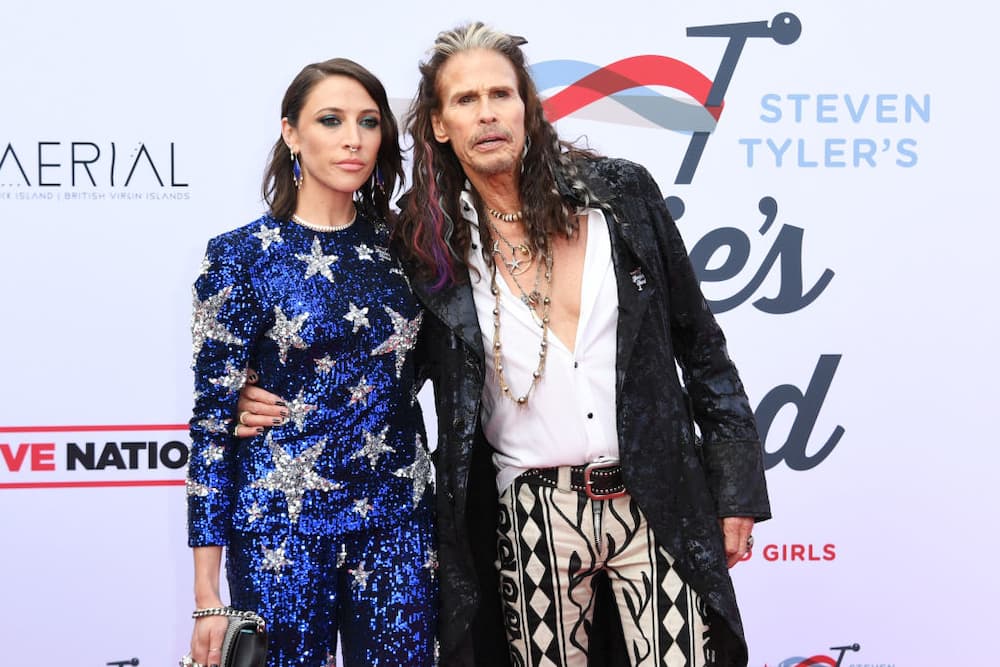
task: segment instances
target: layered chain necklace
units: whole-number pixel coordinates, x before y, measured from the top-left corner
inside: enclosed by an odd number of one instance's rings
[[[528,271],[534,261],[534,255],[526,243],[521,243],[516,245],[510,242],[491,221],[487,221],[494,236],[492,254],[496,263],[497,257],[505,265],[522,295],[522,301],[530,307],[538,304],[541,296],[538,291],[539,281],[539,271],[536,267],[534,289],[530,292],[526,292],[521,285],[518,277]],[[510,260],[506,258],[501,248],[501,242],[505,245],[510,253]],[[519,252],[523,256],[523,260],[518,258]]]
[[[541,253],[543,260],[536,266],[534,286],[531,292],[525,292],[516,275],[525,272],[533,259],[530,250],[522,244],[518,246],[509,243],[490,222],[491,227],[496,235],[500,237],[511,250],[513,259],[517,259],[514,253],[514,247],[523,247],[528,256],[527,266],[516,274],[511,266],[504,258],[498,242],[494,240],[493,253],[494,257],[499,257],[508,268],[511,276],[520,293],[521,300],[529,309],[535,321],[542,330],[537,366],[532,375],[531,383],[525,393],[515,397],[505,376],[502,360],[501,326],[500,322],[501,304],[501,293],[496,278],[497,268],[495,259],[491,264],[491,290],[495,300],[493,312],[494,321],[493,354],[494,369],[497,375],[502,394],[519,405],[525,405],[531,392],[541,379],[544,373],[547,354],[553,256],[549,253]],[[545,295],[539,291],[540,278],[544,274],[545,282]],[[535,312],[540,304],[541,312]]]

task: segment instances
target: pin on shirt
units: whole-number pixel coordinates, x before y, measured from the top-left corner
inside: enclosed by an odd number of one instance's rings
[[[640,267],[630,271],[631,280],[636,286],[638,291],[642,291],[647,282],[646,278]]]

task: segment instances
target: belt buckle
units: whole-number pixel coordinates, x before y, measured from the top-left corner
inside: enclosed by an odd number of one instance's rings
[[[612,499],[626,495],[626,491],[623,487],[621,491],[603,494],[595,493],[592,489],[592,483],[591,475],[593,470],[600,470],[614,467],[621,464],[616,463],[600,462],[591,462],[584,465],[583,476],[584,491],[589,498],[596,500]]]

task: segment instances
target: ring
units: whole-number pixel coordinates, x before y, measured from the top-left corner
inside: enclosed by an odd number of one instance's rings
[[[747,539],[746,545],[748,550],[752,549],[754,544],[754,539],[752,535],[749,535]]]
[[[246,426],[249,426],[244,420],[245,415],[250,414],[252,414],[248,411],[243,411],[239,413],[238,420],[239,424]]]

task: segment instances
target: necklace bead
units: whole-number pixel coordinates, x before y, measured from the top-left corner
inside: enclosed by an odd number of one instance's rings
[[[504,222],[510,223],[522,220],[523,216],[523,212],[520,210],[509,213],[503,213],[487,206],[487,210],[490,214],[493,217]]]

